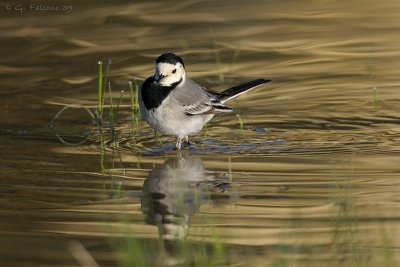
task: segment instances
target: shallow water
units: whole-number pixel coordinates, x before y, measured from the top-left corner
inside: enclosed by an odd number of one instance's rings
[[[15,1],[2,5],[0,23],[1,54],[0,67],[0,145],[1,149],[0,204],[0,266],[97,266],[172,266],[176,265],[223,266],[396,266],[400,264],[400,189],[398,161],[400,133],[399,99],[400,39],[400,1],[365,1],[339,4],[335,1],[213,1],[119,1],[84,4],[74,1],[60,4],[62,11],[39,11]],[[172,150],[173,137],[155,138],[153,131],[142,121],[137,134],[133,125],[128,80],[141,81],[152,74],[156,56],[167,51],[176,52],[184,58],[188,75],[202,85],[218,90],[258,77],[273,79],[271,83],[229,102],[243,120],[243,130],[235,113],[216,116],[204,131],[192,137],[193,145],[181,153]],[[114,140],[108,125],[103,126],[104,146],[97,128],[84,109],[68,109],[54,123],[54,129],[46,126],[64,105],[78,104],[94,110],[97,104],[97,62],[112,59],[110,77],[115,105],[121,90],[125,90]],[[62,143],[60,138],[70,143],[83,143],[75,147]],[[55,6],[51,1],[42,5]]]

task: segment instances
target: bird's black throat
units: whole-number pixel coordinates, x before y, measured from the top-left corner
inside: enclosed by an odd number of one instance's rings
[[[168,86],[164,86],[159,83],[155,80],[153,76],[148,78],[144,81],[144,82],[142,86],[141,91],[143,102],[145,106],[148,110],[154,109],[160,106],[164,99],[175,89],[178,84],[182,82],[182,79],[177,82],[172,84]]]

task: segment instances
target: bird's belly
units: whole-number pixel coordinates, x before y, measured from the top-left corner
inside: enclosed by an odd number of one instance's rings
[[[167,135],[174,135],[179,137],[186,136],[197,133],[202,130],[205,124],[214,116],[213,114],[201,115],[197,115],[189,116],[180,111],[171,111],[161,107],[157,109],[148,111],[146,110],[143,114],[143,118],[147,121],[150,126],[162,134]]]

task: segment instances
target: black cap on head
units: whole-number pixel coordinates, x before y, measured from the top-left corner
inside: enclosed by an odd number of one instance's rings
[[[174,65],[178,62],[179,62],[184,66],[183,59],[175,54],[171,53],[166,53],[161,55],[157,58],[156,63],[169,63]]]

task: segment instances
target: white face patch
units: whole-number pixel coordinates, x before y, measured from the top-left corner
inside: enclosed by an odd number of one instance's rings
[[[182,64],[178,62],[174,66],[173,64],[160,62],[156,64],[155,78],[160,84],[165,86],[169,86],[180,81],[182,79],[184,80],[186,76],[185,74],[185,70]]]

